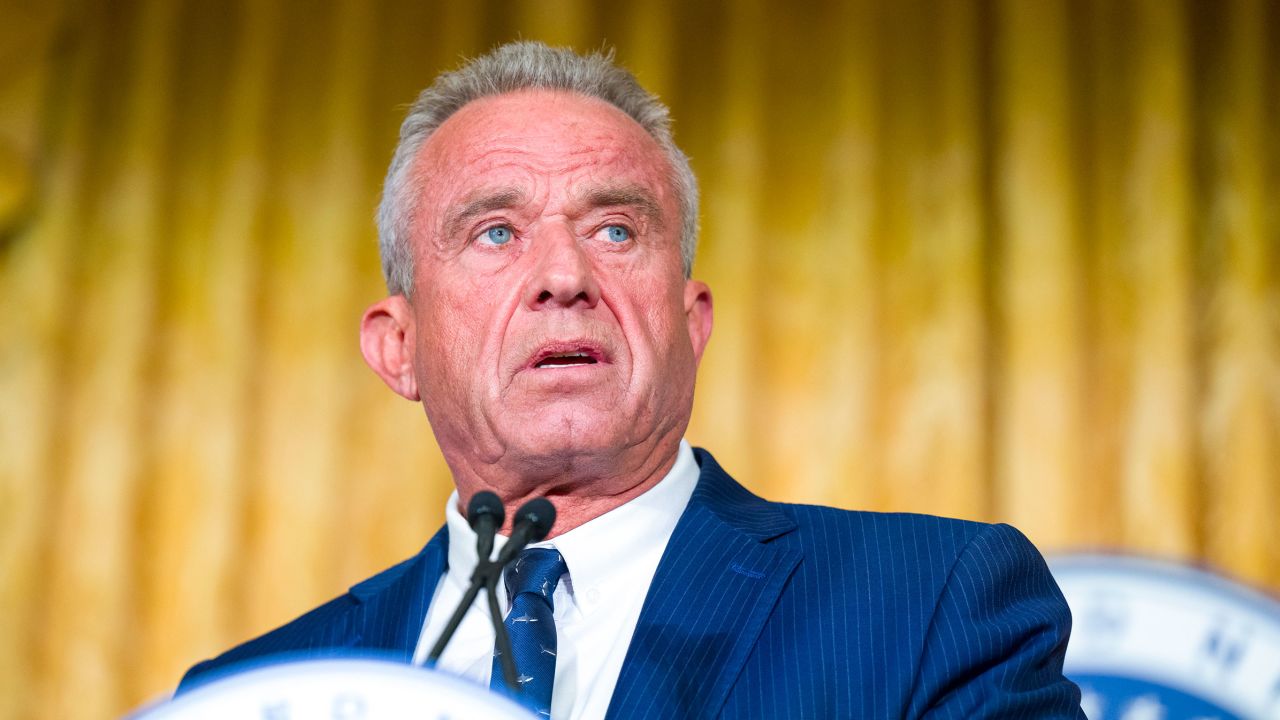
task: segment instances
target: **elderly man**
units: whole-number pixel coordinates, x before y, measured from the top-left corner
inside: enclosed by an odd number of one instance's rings
[[[477,561],[475,534],[459,510],[476,492],[493,491],[510,509],[535,496],[552,499],[559,516],[547,539],[523,552],[506,578],[514,654],[539,670],[521,676],[523,703],[554,718],[695,717],[1080,717],[1077,689],[1060,674],[1070,623],[1068,610],[1038,553],[1015,529],[921,516],[872,514],[766,502],[739,486],[707,452],[684,443],[697,368],[713,327],[710,289],[690,276],[697,229],[697,182],[670,134],[667,109],[607,58],[517,42],[442,76],[420,96],[403,125],[377,217],[389,297],[367,309],[360,328],[363,357],[394,392],[423,406],[456,483],[444,527],[419,555],[351,588],[350,592],[284,626],[190,670],[182,690],[242,661],[286,653],[381,652],[421,665],[463,595]],[[486,686],[501,684],[486,604],[476,601],[436,666]],[[521,632],[541,620],[536,636]]]

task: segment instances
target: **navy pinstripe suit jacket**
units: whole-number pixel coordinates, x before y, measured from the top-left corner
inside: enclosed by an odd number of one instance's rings
[[[917,515],[868,513],[768,502],[753,495],[725,473],[705,450],[697,450],[701,479],[660,563],[640,617],[607,716],[611,718],[1082,718],[1078,689],[1060,672],[1070,627],[1069,611],[1039,552],[1014,528]],[[276,630],[193,667],[182,680],[180,693],[240,663],[286,653],[293,657],[375,653],[409,662],[438,580],[445,569],[447,534],[441,529],[419,554],[351,588],[349,592]]]

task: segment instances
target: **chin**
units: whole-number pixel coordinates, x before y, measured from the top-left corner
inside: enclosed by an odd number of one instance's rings
[[[551,412],[509,428],[508,456],[530,465],[567,468],[614,456],[628,444],[628,439],[622,427],[615,428],[610,425],[618,421],[619,415],[614,413],[602,418],[597,413],[557,413]]]

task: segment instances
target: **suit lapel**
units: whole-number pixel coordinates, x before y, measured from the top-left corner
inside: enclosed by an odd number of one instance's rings
[[[391,660],[409,663],[421,632],[426,613],[440,578],[447,568],[447,531],[442,527],[418,555],[389,570],[352,587],[349,592],[360,602],[352,611],[350,631],[352,638],[350,647]]]
[[[775,505],[756,497],[729,477],[704,450],[696,451],[702,470],[698,485],[667,546],[648,593],[606,717],[711,717],[719,711],[782,591],[800,560],[800,552],[769,541],[794,529],[794,522]]]

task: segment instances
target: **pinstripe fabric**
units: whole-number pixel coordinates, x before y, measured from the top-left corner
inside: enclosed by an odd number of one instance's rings
[[[878,514],[772,503],[757,498],[731,479],[704,450],[695,450],[701,469],[699,484],[672,537],[650,588],[607,716],[612,719],[707,717],[746,718],[1081,718],[1078,689],[1060,674],[1071,619],[1065,603],[1037,550],[1014,528],[907,514]],[[179,691],[185,690],[231,664],[284,652],[308,655],[382,651],[407,662],[445,559],[445,535],[439,532],[419,555],[353,588],[350,593],[273,632],[190,670]]]

